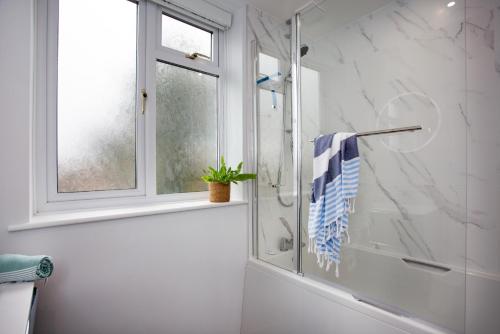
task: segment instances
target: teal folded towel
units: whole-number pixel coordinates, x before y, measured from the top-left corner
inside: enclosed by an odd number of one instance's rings
[[[0,283],[13,282],[19,282],[32,281],[40,279],[44,279],[48,277],[52,274],[54,266],[51,257],[43,255],[31,256],[12,254],[4,254],[0,256]]]

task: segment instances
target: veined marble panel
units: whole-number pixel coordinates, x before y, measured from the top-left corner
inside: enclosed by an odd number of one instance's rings
[[[396,127],[422,125],[423,130],[418,132],[366,137],[359,138],[362,163],[359,192],[356,202],[356,212],[351,216],[349,230],[351,245],[344,245],[344,256],[339,280],[329,273],[320,276],[353,290],[359,295],[374,299],[456,332],[464,332],[465,296],[465,272],[467,217],[467,154],[468,128],[465,67],[467,58],[465,34],[465,1],[459,1],[451,8],[446,7],[446,2],[431,0],[397,0],[335,31],[326,31],[320,36],[303,36],[303,40],[310,48],[308,55],[303,58],[303,65],[319,71],[320,113],[318,119],[319,131],[313,135],[342,131],[357,132]],[[403,263],[402,258],[410,258],[441,265],[450,269],[449,274],[431,272]],[[373,257],[373,274],[368,276],[350,275],[361,271],[368,264],[352,249],[379,255]],[[408,291],[406,276],[419,277]],[[394,293],[398,288],[409,293],[407,298],[400,298],[402,293]],[[394,267],[383,261],[386,256],[394,261]],[[441,296],[432,290],[439,286],[443,287]],[[442,296],[452,291],[455,297],[446,299]],[[302,105],[303,114],[308,114],[307,105]],[[305,176],[305,181],[310,181],[311,173]],[[438,317],[433,310],[443,310]],[[304,149],[312,152],[312,145]],[[317,269],[309,274],[318,275]],[[304,160],[305,166],[313,162]],[[323,20],[329,20],[326,12]],[[305,257],[305,261],[311,261],[311,257]]]
[[[478,279],[467,280],[467,318],[466,325],[468,333],[497,333],[500,326],[498,312],[500,305],[500,129],[500,0],[467,0],[465,29],[468,53],[467,64],[467,124],[469,131],[468,145],[467,208],[469,225],[467,231],[467,270]]]
[[[500,127],[500,1],[494,0],[468,0],[466,28],[468,57],[467,62],[467,123],[470,134],[469,141],[468,190],[468,218],[470,223],[467,233],[468,239],[468,269],[497,275],[500,279]]]
[[[461,320],[466,306],[458,301],[467,294],[467,333],[494,333],[500,324],[494,311],[499,309],[500,288],[500,0],[462,0],[448,8],[445,1],[429,0],[396,0],[374,12],[334,31],[314,29],[325,33],[313,36],[303,35],[301,40],[309,46],[309,52],[302,60],[308,74],[302,77],[303,121],[303,208],[307,208],[312,159],[312,145],[307,142],[319,134],[340,131],[359,131],[422,124],[424,131],[397,135],[360,138],[362,161],[360,192],[350,224],[352,248],[396,258],[408,257],[440,264],[451,269],[454,279],[429,273],[429,280],[418,281],[412,306],[381,292],[384,280],[365,282],[359,276],[347,278],[362,262],[355,256],[345,256],[346,277],[337,282],[360,293],[376,292],[382,301],[457,332],[466,331]],[[279,96],[277,109],[270,108],[272,101],[268,92],[262,92],[259,101],[260,132],[259,181],[259,254],[279,255],[279,240],[290,235],[279,219],[283,218],[295,227],[295,208],[280,205],[274,188],[280,164],[283,126],[283,97]],[[279,59],[281,72],[289,69],[289,26],[272,18],[257,10],[248,8],[248,36],[257,46],[257,50]],[[286,135],[282,167],[283,195],[291,203],[292,178],[291,137]],[[454,299],[438,298],[432,288],[445,284],[455,294]],[[321,20],[328,20],[328,13],[315,13],[315,23],[304,18],[305,24],[321,25]],[[424,310],[443,310],[445,314],[427,319]],[[467,290],[465,286],[465,270],[471,276]],[[416,269],[400,267],[404,273]],[[301,218],[307,223],[307,209]],[[312,257],[306,256],[303,261],[311,261]],[[306,223],[302,232],[306,239]],[[330,273],[326,279],[336,280]],[[313,262],[304,265],[310,269]]]
[[[323,36],[305,36],[304,41],[310,44],[310,55],[304,57],[303,65],[320,68],[321,133],[344,131],[363,131],[391,127],[422,125],[425,129],[420,132],[360,138],[362,162],[360,191],[356,206],[356,213],[351,217],[350,230],[352,242],[363,246],[463,269],[465,263],[467,136],[465,89],[465,65],[464,2],[458,1],[453,8],[445,8],[444,2],[427,0],[423,1],[394,1],[374,12],[335,31],[326,32]]]

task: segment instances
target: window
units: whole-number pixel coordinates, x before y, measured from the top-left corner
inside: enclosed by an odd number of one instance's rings
[[[211,75],[205,74],[173,65],[157,62],[156,71],[156,91],[157,119],[156,123],[157,147],[157,190],[158,194],[201,191],[208,189],[206,185],[199,177],[200,173],[207,165],[213,166],[217,164],[217,132],[213,130],[217,128],[217,78]]]
[[[279,71],[279,59],[268,55],[264,53],[260,53],[258,54],[259,60],[258,58],[259,64],[259,75],[260,77],[277,75],[276,74],[280,72]]]
[[[57,189],[58,193],[106,190],[136,189],[136,129],[135,116],[136,112],[137,44],[137,4],[128,1],[116,0],[101,1],[97,0],[59,0],[59,9],[57,75]],[[113,24],[109,25],[109,15],[113,15]],[[95,8],[100,8],[97,16]],[[90,18],[93,24],[88,24]]]
[[[207,165],[216,165],[221,150],[222,134],[220,92],[222,71],[219,56],[219,41],[223,34],[216,28],[151,2],[120,0],[41,0],[37,2],[38,16],[36,130],[36,183],[37,211],[113,205],[126,201],[175,200],[183,198],[200,198],[207,189],[200,176]]]
[[[181,21],[165,14],[162,14],[162,46],[174,49],[188,54],[199,53],[208,59],[212,59],[212,33],[210,32]]]

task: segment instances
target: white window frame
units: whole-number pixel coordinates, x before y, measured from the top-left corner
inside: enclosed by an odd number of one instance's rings
[[[217,162],[224,151],[225,128],[223,120],[224,110],[223,95],[224,83],[223,58],[225,46],[224,33],[216,27],[196,19],[195,14],[191,17],[146,0],[131,1],[138,4],[137,27],[137,72],[136,95],[136,189],[62,193],[57,193],[57,51],[58,13],[58,0],[36,0],[36,52],[34,136],[34,214],[52,211],[87,209],[162,202],[170,202],[196,200],[207,198],[207,192],[177,193],[157,195],[156,187],[156,60],[217,77],[217,130]],[[186,57],[184,53],[161,46],[161,22],[163,13],[187,23],[212,33],[212,60],[206,60],[199,58],[193,60]],[[148,95],[145,114],[141,110],[141,91],[144,87]]]

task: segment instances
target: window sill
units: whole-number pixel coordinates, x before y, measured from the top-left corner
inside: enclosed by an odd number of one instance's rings
[[[225,203],[213,203],[206,201],[197,201],[177,203],[172,203],[156,204],[145,206],[106,209],[102,209],[90,211],[68,212],[62,213],[44,213],[33,216],[28,223],[12,225],[8,225],[8,231],[13,232],[27,230],[53,227],[78,224],[91,222],[112,220],[161,214],[194,210],[216,208],[241,205],[246,205],[248,201],[233,201]]]

